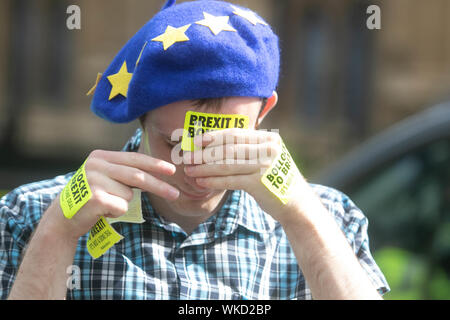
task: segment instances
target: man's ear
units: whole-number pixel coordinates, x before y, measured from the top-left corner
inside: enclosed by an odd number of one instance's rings
[[[269,97],[264,108],[263,109],[260,113],[257,120],[256,126],[258,127],[262,122],[265,117],[276,105],[278,100],[278,96],[276,91],[273,91],[273,93],[271,97]]]

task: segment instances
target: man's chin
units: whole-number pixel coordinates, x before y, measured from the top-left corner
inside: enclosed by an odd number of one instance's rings
[[[223,193],[213,190],[206,191],[201,193],[197,193],[188,191],[181,190],[180,193],[180,200],[190,201],[207,201],[217,195]]]
[[[203,194],[196,194],[186,193],[182,190],[178,199],[172,203],[172,206],[175,206],[178,212],[183,212],[183,215],[191,216],[192,215],[196,216],[210,213],[216,210],[218,206],[222,201],[226,193],[226,190],[219,191],[213,190],[214,191],[206,192]]]

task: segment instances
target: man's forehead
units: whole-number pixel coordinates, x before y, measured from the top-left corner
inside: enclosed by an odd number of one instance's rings
[[[183,128],[185,116],[188,111],[195,111],[195,107],[188,102],[184,103],[180,103],[168,105],[157,109],[150,112],[148,117],[149,123],[153,128],[162,133],[166,133],[166,135],[170,135],[172,131],[179,128]]]
[[[247,116],[251,119],[258,115],[261,104],[261,99],[250,97],[230,97],[232,98],[223,99],[219,105],[198,104],[202,100],[188,101],[182,101],[170,104],[151,111],[148,115],[147,120],[149,125],[162,134],[169,136],[173,131],[184,127],[185,119],[187,112],[189,111],[205,113],[222,116],[231,115],[243,115]]]

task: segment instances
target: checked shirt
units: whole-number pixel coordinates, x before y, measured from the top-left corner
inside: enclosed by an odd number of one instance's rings
[[[153,210],[148,197],[142,192],[142,209],[145,222],[141,224],[119,222],[112,225],[124,238],[100,258],[93,260],[86,248],[87,234],[80,238],[71,270],[81,271],[72,273],[73,284],[67,288],[67,299],[311,299],[311,292],[299,267],[286,235],[280,224],[263,211],[252,197],[244,191],[236,190],[228,192],[228,197],[222,208],[188,236],[178,225],[165,220]],[[52,201],[57,197],[75,172],[19,187],[0,199],[0,299],[6,299],[12,286],[26,246],[44,213]],[[339,191],[319,185],[311,185],[343,232],[362,266],[381,295],[390,290],[383,275],[371,255],[367,230],[368,220],[349,198]],[[123,151],[137,151],[142,133],[139,128],[136,133],[125,145]]]

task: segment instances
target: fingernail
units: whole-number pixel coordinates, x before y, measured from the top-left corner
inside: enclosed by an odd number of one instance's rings
[[[173,188],[170,188],[168,191],[170,198],[175,199],[177,199],[178,198],[180,193],[177,189]]]
[[[172,164],[169,164],[169,162],[166,166],[166,167],[172,174],[176,172],[176,166]]]

